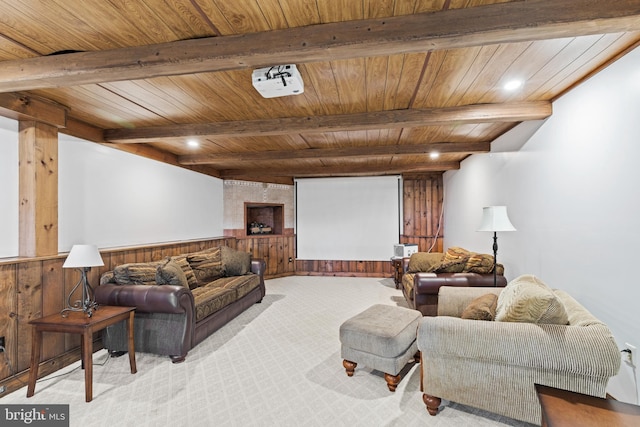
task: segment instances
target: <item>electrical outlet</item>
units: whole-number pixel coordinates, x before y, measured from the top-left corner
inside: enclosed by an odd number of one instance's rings
[[[6,390],[6,386],[2,385],[4,386],[0,386],[0,394],[4,393]]]
[[[626,360],[629,364],[633,365],[634,354],[636,350],[636,346],[633,345],[629,343],[625,343],[626,348],[623,350],[626,354]]]

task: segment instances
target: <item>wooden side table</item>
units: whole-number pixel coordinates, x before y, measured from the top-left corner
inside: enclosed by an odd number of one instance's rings
[[[83,367],[85,371],[85,400],[89,403],[92,399],[92,380],[93,362],[92,358],[93,342],[93,334],[111,325],[128,319],[128,349],[131,371],[134,375],[137,371],[135,359],[134,338],[134,315],[135,307],[105,306],[99,306],[91,318],[82,312],[69,312],[67,318],[58,313],[30,321],[33,326],[32,335],[32,347],[30,363],[30,371],[27,392],[27,397],[33,396],[38,375],[42,337],[43,332],[75,333],[81,335],[81,358]]]
[[[391,260],[392,267],[394,274],[394,280],[396,289],[399,289],[401,286],[403,275],[403,257],[392,257]]]
[[[640,406],[630,404],[610,399],[605,399],[537,384],[535,388],[542,408],[542,427],[572,427],[576,426],[585,427],[599,427],[603,426],[612,427],[631,427],[640,425]]]

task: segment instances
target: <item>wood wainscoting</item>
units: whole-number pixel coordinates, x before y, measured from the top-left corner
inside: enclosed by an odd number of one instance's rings
[[[295,241],[295,236],[292,234],[278,235],[250,236],[237,238],[237,249],[242,251],[251,253],[253,258],[261,258],[265,260],[266,264],[265,278],[273,278],[295,274],[295,258],[296,254]]]
[[[24,386],[27,382],[32,340],[30,320],[59,312],[64,308],[68,294],[80,279],[80,273],[74,269],[62,269],[67,254],[60,254],[55,256],[31,258],[16,258],[0,260],[0,336],[5,336],[5,351],[0,354],[0,386],[6,386],[5,394]],[[220,245],[236,248],[236,239],[224,237],[199,240],[100,250],[105,266],[92,269],[89,273],[89,281],[92,286],[97,286],[101,274],[120,264],[134,262],[144,262],[163,259],[164,257],[193,252]],[[80,359],[80,337],[68,334],[44,334],[39,375],[45,376]],[[101,343],[97,342],[94,348],[101,348]]]
[[[330,276],[355,277],[393,277],[393,271],[390,259],[387,261],[352,261],[318,260],[296,260],[296,275]]]

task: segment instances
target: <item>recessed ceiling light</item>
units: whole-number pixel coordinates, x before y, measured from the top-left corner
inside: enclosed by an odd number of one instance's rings
[[[518,89],[523,85],[523,81],[519,79],[514,79],[505,83],[504,88],[505,90],[509,91],[513,91]]]
[[[197,140],[192,139],[187,141],[187,145],[192,148],[196,148],[199,147],[200,144],[199,143]]]
[[[430,157],[431,159],[435,159],[439,158],[439,152],[434,151],[430,153]]]

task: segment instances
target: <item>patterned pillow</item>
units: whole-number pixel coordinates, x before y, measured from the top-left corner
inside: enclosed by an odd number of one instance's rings
[[[488,274],[493,272],[493,264],[494,260],[492,255],[473,253],[468,259],[466,263],[465,270],[467,272],[477,273],[484,274]]]
[[[110,283],[117,283],[115,279],[115,276],[113,271],[107,271],[101,275],[99,285],[104,285]]]
[[[471,252],[463,248],[459,247],[450,247],[446,252],[442,261],[448,263],[450,262],[464,260],[466,261],[472,254]]]
[[[162,262],[150,262],[146,263],[133,263],[123,264],[115,267],[113,271],[115,280],[118,285],[127,285],[131,284],[148,285],[155,285],[156,273],[156,268]]]
[[[247,274],[251,269],[251,254],[249,253],[236,250],[223,245],[221,248],[223,270],[225,276],[238,276]]]
[[[220,247],[216,247],[187,255],[187,260],[193,271],[199,285],[202,285],[223,277],[224,274],[222,266],[221,252]]]
[[[463,311],[461,315],[461,319],[482,320],[490,321],[494,320],[496,314],[498,295],[491,293],[480,296],[473,300]]]
[[[156,267],[156,283],[159,285],[175,285],[182,286],[189,289],[188,279],[179,264],[169,258],[162,264]]]
[[[185,274],[190,289],[194,289],[198,287],[198,282],[194,273],[192,269],[187,260],[187,255],[177,255],[179,256],[174,256],[170,258],[173,261],[178,265],[179,265]]]
[[[466,259],[460,259],[462,260],[444,261],[444,260],[438,265],[434,268],[433,272],[438,273],[458,273],[463,272],[467,261]]]
[[[410,258],[407,273],[423,272],[432,272],[441,262],[443,258],[444,254],[442,253],[437,253],[417,252],[412,254]]]
[[[495,320],[506,322],[517,322],[559,324],[563,325],[568,324],[568,315],[563,304],[549,287],[534,275],[522,275],[507,284],[498,297],[498,301]]]

